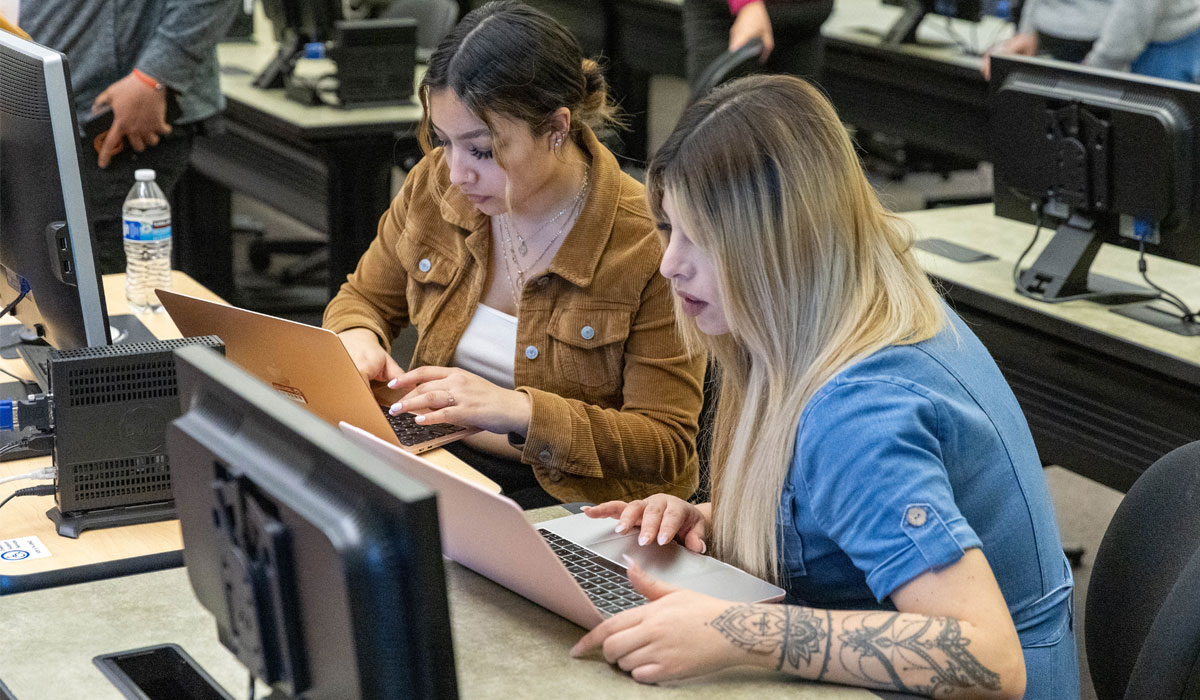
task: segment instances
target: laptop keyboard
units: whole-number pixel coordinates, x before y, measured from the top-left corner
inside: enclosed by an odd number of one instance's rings
[[[635,591],[628,580],[625,568],[549,531],[538,530],[595,605],[606,617],[646,603],[647,599]]]
[[[465,431],[464,427],[446,423],[427,425],[415,423],[415,415],[410,413],[402,413],[398,415],[391,415],[385,407],[383,411],[401,444],[407,446],[411,446],[458,432]]]

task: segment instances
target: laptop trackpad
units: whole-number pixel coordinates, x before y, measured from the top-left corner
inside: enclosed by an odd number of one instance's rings
[[[590,550],[623,566],[625,562],[622,555],[628,555],[651,576],[678,585],[685,585],[689,581],[710,571],[711,562],[677,545],[658,546],[655,542],[642,546],[638,544],[635,534],[587,545]]]

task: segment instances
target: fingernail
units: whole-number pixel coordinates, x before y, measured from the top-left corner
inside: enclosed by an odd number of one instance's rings
[[[579,653],[579,647],[577,643],[570,649],[569,654],[572,657],[578,657]]]
[[[664,534],[660,534],[656,542],[660,545],[665,545],[667,542],[667,538],[665,534],[664,532]]]
[[[707,550],[707,548],[706,543],[702,540],[700,554],[705,554]]]
[[[630,568],[635,568],[639,565],[627,554],[622,554],[622,558],[626,564],[628,570]]]
[[[581,506],[580,509],[581,511],[585,511],[589,510],[592,506],[588,506],[584,505],[586,506]]]
[[[398,380],[396,379],[391,379],[386,385],[390,388],[395,388],[397,384]]]
[[[639,536],[638,541],[639,545],[645,546],[649,541],[649,536],[644,534]]]
[[[393,406],[393,410],[394,408],[397,412],[402,411],[403,407],[403,402],[401,401],[397,401]]]
[[[415,416],[414,421],[418,423],[421,423],[425,422],[426,416],[422,415],[419,415]]]
[[[614,530],[615,533],[620,534],[625,532],[627,528],[624,523],[619,523]]]

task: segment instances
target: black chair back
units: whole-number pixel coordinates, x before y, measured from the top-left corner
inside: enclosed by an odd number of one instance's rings
[[[1182,446],[1159,459],[1140,476],[1117,509],[1098,550],[1087,592],[1085,626],[1087,659],[1098,700],[1148,699],[1165,700],[1200,697],[1200,518],[1200,441]]]
[[[689,104],[693,103],[722,83],[749,72],[761,55],[764,47],[761,39],[755,38],[733,51],[727,51],[707,66],[695,83],[690,99]]]

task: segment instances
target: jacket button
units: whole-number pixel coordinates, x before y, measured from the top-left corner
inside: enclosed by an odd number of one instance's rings
[[[927,512],[925,508],[918,506],[911,506],[906,513],[906,519],[909,524],[914,527],[921,527],[927,522]]]
[[[538,457],[541,462],[548,462],[552,459],[552,454],[549,448],[545,447],[539,452]]]
[[[540,290],[545,288],[549,282],[549,275],[541,275],[535,282],[535,287]]]
[[[535,360],[538,356],[539,352],[535,345],[529,345],[525,350],[525,356],[530,360]]]
[[[423,272],[428,272],[431,268],[431,263],[428,258],[424,258],[419,261],[418,266],[419,270]]]
[[[589,325],[582,327],[580,333],[581,337],[586,340],[591,340],[595,336],[595,332],[594,328]]]
[[[563,476],[562,472],[556,468],[552,468],[547,471],[547,476],[550,481],[556,483],[562,480]]]

